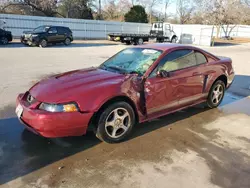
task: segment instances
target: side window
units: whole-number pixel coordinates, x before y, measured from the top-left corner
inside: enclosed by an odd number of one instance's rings
[[[198,65],[203,64],[207,62],[207,60],[205,56],[199,52],[195,52],[197,63]]]
[[[60,27],[58,27],[57,30],[58,33],[61,34],[65,33],[64,28]]]
[[[55,27],[51,27],[49,30],[49,33],[53,33],[53,34],[57,33],[57,29]]]
[[[165,30],[170,30],[170,25],[168,24],[165,25]]]
[[[196,65],[196,60],[195,55],[193,50],[176,50],[178,51],[174,51],[166,55],[166,59],[161,63],[159,69],[162,70],[162,69],[169,72],[186,68],[191,67]]]

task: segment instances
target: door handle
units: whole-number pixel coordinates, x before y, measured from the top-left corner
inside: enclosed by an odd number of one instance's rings
[[[201,74],[199,72],[195,72],[194,71],[193,76],[197,76]]]

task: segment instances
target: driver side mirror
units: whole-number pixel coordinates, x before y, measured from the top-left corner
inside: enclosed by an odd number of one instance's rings
[[[170,76],[169,72],[168,72],[164,70],[161,70],[157,71],[157,77],[162,77],[163,78],[170,77]]]

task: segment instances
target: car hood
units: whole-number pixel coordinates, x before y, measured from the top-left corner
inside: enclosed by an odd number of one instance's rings
[[[24,31],[23,34],[42,34],[46,32],[42,32],[28,31]]]
[[[95,68],[88,68],[90,69],[85,69],[72,71],[57,75],[51,77],[43,80],[34,85],[30,90],[30,94],[40,102],[55,103],[62,103],[76,100],[77,97],[85,92],[95,89],[113,84],[121,83],[125,79],[125,75],[107,71],[101,69]]]

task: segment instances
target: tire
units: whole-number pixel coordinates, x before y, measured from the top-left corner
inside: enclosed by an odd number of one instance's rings
[[[131,41],[125,41],[126,45],[130,45],[131,43]]]
[[[42,39],[39,44],[39,47],[44,48],[47,46],[47,40],[43,39]]]
[[[171,40],[171,43],[177,43],[177,37],[173,37]]]
[[[115,143],[123,141],[124,139],[128,137],[132,130],[134,126],[135,122],[135,116],[133,108],[127,103],[125,102],[117,102],[112,104],[105,109],[103,111],[100,115],[97,121],[98,125],[96,133],[97,138],[98,138],[102,141],[109,143]]]
[[[67,37],[64,42],[65,45],[67,46],[71,44],[71,42],[70,38]]]
[[[215,108],[219,106],[223,99],[225,92],[225,83],[223,81],[219,80],[217,80],[212,86],[209,92],[209,94],[207,100],[207,106],[210,108]]]
[[[3,36],[2,38],[1,36],[0,43],[4,45],[8,44],[9,41],[8,41],[7,37]]]
[[[142,40],[144,39],[140,38],[137,40],[137,44],[139,45],[142,45],[144,41]]]

